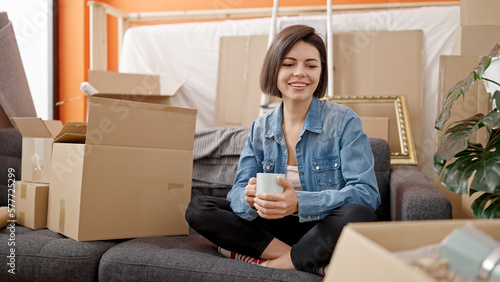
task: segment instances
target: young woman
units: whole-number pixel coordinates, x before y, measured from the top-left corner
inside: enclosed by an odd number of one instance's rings
[[[374,162],[368,138],[362,130],[361,121],[350,108],[321,99],[325,94],[327,83],[326,52],[324,42],[312,27],[300,25],[286,27],[275,38],[266,55],[261,76],[261,88],[264,93],[282,98],[281,106],[255,120],[241,155],[233,188],[227,195],[227,199],[205,196],[194,198],[188,208],[186,218],[190,225],[199,233],[220,247],[219,251],[227,256],[268,267],[316,272],[328,264],[342,229],[349,222],[376,221],[374,210],[381,204],[374,169]],[[256,174],[260,172],[286,173],[286,179],[278,177],[279,184],[283,186],[285,192],[278,194],[256,193]]]

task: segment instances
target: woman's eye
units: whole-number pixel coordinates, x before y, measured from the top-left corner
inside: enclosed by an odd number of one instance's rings
[[[286,67],[290,67],[294,65],[290,63],[283,63],[282,66]]]
[[[307,67],[312,68],[317,68],[317,65],[310,65]]]

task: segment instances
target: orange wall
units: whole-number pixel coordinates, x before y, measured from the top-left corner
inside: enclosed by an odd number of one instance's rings
[[[81,96],[83,93],[79,90],[81,82],[86,81],[86,74],[89,64],[88,8],[86,5],[87,0],[59,0],[59,70],[60,74],[59,81],[60,101],[64,101]],[[55,108],[54,111],[59,110],[59,117],[65,123],[68,121],[85,121],[86,98],[73,101],[63,104]]]
[[[59,0],[59,14],[60,86],[60,100],[66,100],[81,96],[80,83],[88,80],[89,58],[89,9],[87,5],[87,0]],[[229,9],[263,7],[272,7],[272,1],[268,0],[213,0],[209,1],[203,0],[171,1],[159,0],[100,0],[126,12],[176,11],[185,10],[220,9]],[[86,99],[81,99],[59,106],[60,119],[64,122],[69,121],[85,121],[86,111]],[[108,16],[108,69],[114,71],[118,70],[117,41],[117,24],[115,19]],[[452,2],[456,0],[375,0],[333,0],[333,5],[371,4],[378,3],[441,2],[448,1]],[[326,0],[280,0],[280,7],[291,6],[301,6],[326,5]]]

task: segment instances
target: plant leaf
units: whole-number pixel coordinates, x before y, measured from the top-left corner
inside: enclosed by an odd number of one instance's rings
[[[468,194],[469,178],[474,174],[473,180],[470,185],[470,189],[477,191],[484,191],[492,194],[500,184],[500,167],[498,164],[500,161],[500,130],[494,129],[484,149],[481,144],[469,143],[467,149],[457,153],[454,161],[444,168],[441,178],[441,183],[450,190],[460,194]]]
[[[475,72],[473,71],[464,79],[460,81],[453,87],[449,91],[445,98],[442,109],[436,120],[435,124],[435,128],[442,131],[445,122],[449,119],[453,105],[460,96],[465,96],[469,91],[473,85],[476,80],[475,77]]]
[[[500,113],[498,109],[494,109],[486,115],[482,120],[478,122],[476,132],[480,128],[484,126],[485,126],[488,131],[488,133],[492,133],[493,128],[497,127],[500,123]]]
[[[492,99],[497,107],[500,106],[500,91],[498,90],[496,90],[492,96]]]
[[[480,127],[479,123],[485,116],[480,113],[475,115],[464,120],[459,121],[455,122],[449,126],[445,133],[441,138],[441,143],[435,155],[434,163],[440,163],[444,160],[448,161],[454,158],[457,153],[462,151],[466,149],[468,145],[470,138],[474,136]]]
[[[447,161],[439,157],[437,153],[436,153],[433,158],[433,167],[435,171],[438,175],[441,174],[441,173],[443,169],[446,164]]]
[[[471,205],[471,210],[473,214],[473,216],[477,219],[482,218],[483,211],[487,203],[491,197],[493,195],[486,193],[485,193],[479,197],[475,200],[473,202]]]
[[[499,166],[500,158],[500,129],[494,129],[490,135],[490,137],[481,157],[479,159],[480,163],[481,161],[480,169],[477,170],[473,180],[470,186],[473,190],[484,191],[490,193],[494,193],[495,189],[500,185],[500,164]]]
[[[494,196],[490,199],[490,203],[488,207],[483,211],[482,216],[484,218],[492,219],[496,218],[500,218],[500,201],[498,197],[498,195],[491,195]]]
[[[475,146],[469,146],[466,150],[461,152],[454,161],[444,168],[444,170],[441,176],[441,182],[445,187],[454,192],[460,194],[468,194],[468,180],[476,170],[481,170],[480,164],[478,156],[480,156],[482,152],[482,148],[480,144],[475,144]]]

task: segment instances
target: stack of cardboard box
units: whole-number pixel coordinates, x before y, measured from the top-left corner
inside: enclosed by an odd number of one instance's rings
[[[11,121],[23,136],[21,181],[16,181],[15,188],[14,201],[17,223],[33,229],[41,229],[46,227],[47,223],[47,210],[52,149],[52,144],[54,136],[58,134],[62,127],[61,121],[44,121],[39,118],[12,118]]]
[[[108,72],[94,72],[90,75],[99,93],[88,98],[88,122],[68,122],[63,127],[60,122],[37,119],[12,119],[23,135],[23,155],[22,182],[18,183],[16,191],[18,223],[34,229],[45,228],[79,241],[99,240],[188,234],[188,224],[183,217],[191,197],[191,187],[196,110],[170,106],[170,95],[160,95],[158,76],[123,74]],[[104,93],[99,85],[116,86]]]
[[[500,1],[496,0],[460,0],[461,11],[461,15],[460,19],[461,27],[455,43],[455,51],[456,55],[445,56],[441,56],[440,60],[438,102],[438,113],[443,105],[444,98],[450,89],[458,82],[467,77],[478,64],[482,56],[488,55],[495,44],[500,43],[500,18],[497,13],[500,8]],[[489,99],[484,86],[482,83],[476,83],[467,95],[465,99],[458,99],[453,108],[451,117],[445,126],[453,122],[467,118],[479,112],[486,113],[489,103]],[[463,197],[448,190],[440,182],[439,176],[435,184],[446,194],[453,206],[453,218],[473,218],[472,214],[470,210],[471,198],[467,196]],[[473,142],[484,142],[484,140],[479,140],[479,136],[485,136],[479,133]],[[444,131],[438,131],[438,143],[444,132]]]

